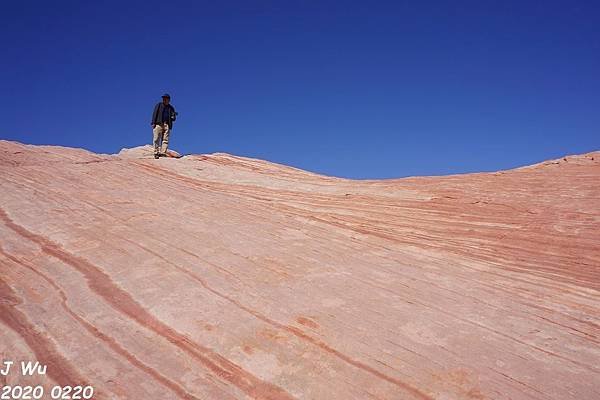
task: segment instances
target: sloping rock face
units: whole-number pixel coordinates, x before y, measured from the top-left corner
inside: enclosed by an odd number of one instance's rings
[[[0,377],[0,385],[42,385],[48,393],[54,385],[92,385],[97,399],[600,399],[600,151],[503,172],[376,181],[357,181],[326,177],[263,161],[221,154],[149,159],[149,147],[121,151],[120,155],[99,155],[76,149],[36,146],[0,141],[0,362],[28,360],[48,365],[46,375],[23,376],[16,369]]]

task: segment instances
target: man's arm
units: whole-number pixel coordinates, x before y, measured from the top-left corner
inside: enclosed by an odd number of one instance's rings
[[[157,119],[158,107],[159,109],[159,104],[156,104],[154,109],[152,117],[151,126],[154,128],[156,124],[155,122]]]

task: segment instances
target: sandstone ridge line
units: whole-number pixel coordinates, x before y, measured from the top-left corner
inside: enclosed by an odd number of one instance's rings
[[[0,385],[91,385],[100,399],[600,399],[600,152],[575,155],[510,170],[487,173],[380,180],[353,180],[324,176],[270,162],[221,153],[183,156],[173,151],[165,158],[154,160],[149,146],[126,149],[115,155],[96,154],[81,149],[0,142],[0,360],[34,360],[49,366],[45,376],[0,375]]]

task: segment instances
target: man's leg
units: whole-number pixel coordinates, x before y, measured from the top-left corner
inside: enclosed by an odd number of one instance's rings
[[[162,147],[161,152],[162,154],[166,154],[168,147],[169,140],[170,134],[170,130],[168,124],[165,123],[163,126],[163,132]]]
[[[162,129],[161,125],[158,124],[154,127],[153,132],[153,136],[154,154],[157,155],[160,153],[160,149],[162,140]]]

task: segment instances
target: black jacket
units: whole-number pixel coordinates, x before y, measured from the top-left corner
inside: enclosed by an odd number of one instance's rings
[[[151,125],[157,124],[168,123],[169,128],[171,129],[173,123],[176,119],[177,114],[174,108],[171,104],[167,105],[166,106],[163,102],[159,102],[155,107],[153,112]],[[170,117],[168,121],[163,121],[163,113],[164,107],[169,107],[169,117]]]

